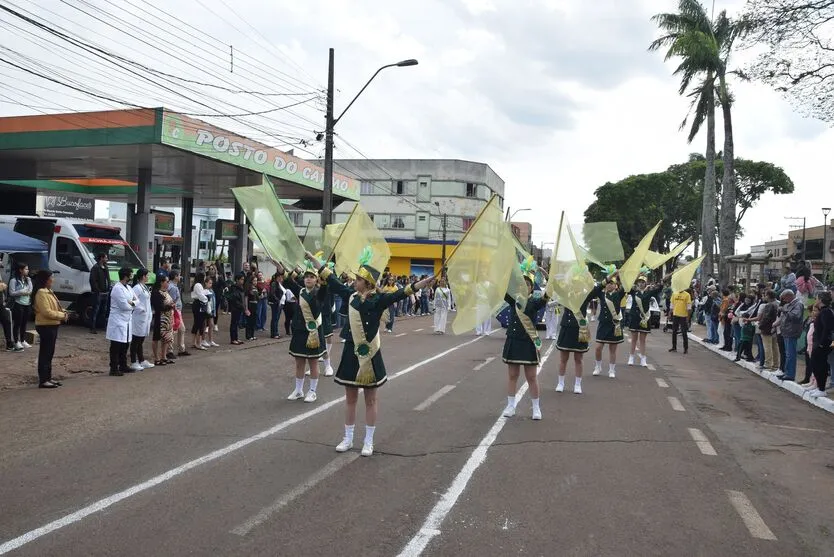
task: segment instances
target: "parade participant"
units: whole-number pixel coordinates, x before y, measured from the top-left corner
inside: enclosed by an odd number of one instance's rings
[[[451,303],[451,291],[448,287],[445,277],[439,279],[437,288],[435,289],[433,303],[434,301],[434,330],[435,334],[445,334],[449,310]]]
[[[640,274],[637,279],[635,285],[630,294],[631,302],[629,321],[629,329],[631,333],[631,349],[628,361],[629,366],[634,365],[634,356],[639,342],[640,362],[641,367],[647,367],[646,345],[647,335],[650,334],[649,313],[652,298],[659,296],[663,288],[662,283],[666,278],[662,279],[660,284],[648,288],[646,275]]]
[[[346,452],[353,447],[354,431],[359,389],[363,389],[365,401],[366,427],[362,456],[371,456],[373,453],[378,401],[377,388],[388,381],[381,350],[380,323],[389,306],[412,295],[415,291],[430,285],[435,280],[433,276],[407,286],[403,289],[389,294],[381,294],[376,287],[381,273],[370,265],[373,255],[370,249],[366,247],[359,260],[359,267],[352,287],[342,284],[334,272],[308,252],[307,259],[319,266],[319,276],[326,281],[332,293],[342,298],[344,305],[348,307],[348,320],[340,335],[346,341],[335,377],[335,382],[345,387],[346,397],[345,426],[343,439],[335,449],[339,452]]]
[[[615,276],[617,270],[613,265],[608,267],[609,275],[605,280],[604,288],[598,291],[598,298],[601,303],[600,307],[599,320],[596,333],[595,364],[593,375],[598,376],[602,370],[602,359],[603,345],[608,345],[609,357],[609,378],[616,378],[616,360],[618,345],[624,342],[622,323],[622,315],[620,311],[621,303],[626,294]]]
[[[331,357],[334,334],[333,327],[333,314],[335,307],[334,295],[328,287],[325,280],[319,278],[319,289],[324,290],[321,314],[322,314],[322,328],[324,336],[326,353],[320,360],[324,365],[324,373],[325,377],[332,377],[335,373],[331,363]],[[328,267],[332,272],[336,266],[332,262],[328,262]],[[323,251],[315,254],[320,257],[323,256]]]
[[[476,336],[489,336],[492,331],[492,316],[488,316],[485,320],[476,326]],[[483,307],[487,305],[486,301],[487,299],[488,283],[476,284],[476,295],[480,301],[478,306]]]
[[[584,353],[589,350],[590,335],[586,319],[586,312],[591,299],[598,296],[602,290],[600,286],[596,286],[581,305],[578,319],[573,311],[566,307],[561,319],[559,335],[555,346],[560,352],[560,360],[559,373],[556,392],[563,392],[566,372],[569,358],[573,354],[575,373],[574,394],[582,394],[581,382],[582,378],[582,361]]]
[[[535,279],[535,263],[528,259],[521,264],[521,269],[528,291],[528,297],[523,308],[508,292],[505,296],[505,300],[510,306],[509,322],[502,356],[503,362],[508,365],[507,405],[503,413],[503,417],[511,417],[515,415],[517,383],[523,365],[532,404],[532,420],[542,420],[540,405],[537,369],[540,359],[541,341],[535,326],[536,316],[549,299],[546,295],[541,297],[533,297],[533,287]]]
[[[291,328],[292,334],[288,353],[295,358],[295,387],[287,399],[292,401],[302,399],[307,403],[316,402],[319,373],[318,359],[326,353],[322,322],[322,308],[328,290],[318,288],[319,276],[312,264],[308,263],[303,273],[303,281],[297,281],[300,269],[284,280],[284,284],[298,300],[299,307],[292,320]],[[310,368],[310,383],[308,393],[304,395],[305,369],[308,364]],[[282,275],[286,271],[280,265],[276,271]]]
[[[549,299],[545,307],[545,313],[544,317],[546,329],[546,340],[554,340],[557,338],[559,323],[559,303],[555,300]]]

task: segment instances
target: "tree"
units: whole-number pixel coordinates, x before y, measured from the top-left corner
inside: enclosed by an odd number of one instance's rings
[[[748,69],[751,76],[768,84],[784,94],[805,114],[830,122],[834,121],[834,42],[831,38],[834,25],[834,0],[749,0],[745,11],[752,24],[753,31],[748,37],[750,45],[762,45],[766,49]]]
[[[723,10],[714,22],[708,18],[702,4],[696,0],[680,0],[677,13],[658,14],[652,18],[665,34],[651,44],[649,50],[656,50],[667,46],[666,60],[679,57],[682,61],[673,74],[681,76],[680,94],[685,94],[694,78],[701,77],[700,84],[687,94],[693,99],[690,111],[694,118],[687,138],[690,143],[696,136],[703,122],[707,122],[706,168],[704,182],[708,186],[703,193],[701,230],[706,269],[715,268],[712,259],[715,241],[713,189],[715,166],[715,105],[717,100],[722,110],[724,133],[724,169],[722,179],[724,197],[720,219],[719,247],[722,254],[734,253],[735,224],[734,149],[731,108],[733,98],[727,81],[730,56],[735,40],[749,29],[746,20],[732,21]],[[724,281],[729,270],[718,264]],[[686,118],[681,127],[686,125]]]
[[[681,241],[697,235],[702,219],[702,204],[705,189],[713,192],[711,200],[712,230],[716,228],[716,209],[725,197],[721,193],[721,181],[713,174],[713,186],[705,188],[703,178],[708,161],[702,154],[692,154],[687,162],[670,166],[663,172],[630,176],[617,182],[604,184],[595,191],[596,199],[585,211],[585,222],[616,221],[627,257],[645,233],[660,219],[664,221],[653,242],[654,250],[667,251]],[[737,158],[733,166],[737,206],[733,209],[736,216],[734,230],[740,231],[742,219],[748,210],[753,207],[765,193],[790,194],[794,189],[793,182],[781,168],[770,163]],[[723,174],[724,168],[723,161],[716,161],[716,169]]]

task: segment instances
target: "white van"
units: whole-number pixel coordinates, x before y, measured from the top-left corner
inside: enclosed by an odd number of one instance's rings
[[[144,267],[137,255],[121,236],[119,227],[87,222],[79,222],[64,218],[8,215],[0,215],[0,226],[42,241],[49,246],[48,261],[49,269],[54,272],[53,289],[62,304],[86,320],[91,306],[91,291],[88,274],[96,262],[97,254],[107,252],[111,281],[118,281],[118,270],[125,266],[135,270]],[[13,254],[14,262],[27,262],[31,275],[42,266],[42,256],[38,254]],[[9,271],[12,267],[7,254],[3,254],[5,269]],[[149,283],[156,277],[151,273]]]

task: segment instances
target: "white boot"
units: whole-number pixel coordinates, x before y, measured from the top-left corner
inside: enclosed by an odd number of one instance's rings
[[[601,361],[596,361],[592,376],[596,376],[600,375],[602,367],[602,363]]]
[[[629,355],[627,365],[629,366],[633,366],[634,364],[634,355]]]
[[[540,403],[539,399],[532,399],[532,419],[537,421],[542,419],[542,415],[540,407]]]
[[[336,450],[338,452],[346,452],[350,450],[353,446],[354,425],[345,425],[345,433],[342,441],[337,445]]]
[[[646,356],[641,356],[640,361],[641,368],[642,367],[648,367],[647,359]]]
[[[616,376],[616,369],[614,364],[610,364],[609,366],[609,370],[608,374],[609,378],[615,378]]]
[[[503,411],[502,416],[508,418],[515,416],[515,399],[511,396],[507,396],[507,405]]]

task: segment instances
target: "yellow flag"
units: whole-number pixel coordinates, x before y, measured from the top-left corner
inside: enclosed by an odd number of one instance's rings
[[[358,270],[360,256],[366,247],[370,247],[372,255],[370,266],[382,273],[387,265],[390,258],[390,250],[384,238],[363,208],[357,203],[338,237],[333,250],[336,256],[335,267],[337,274],[346,272],[355,274]],[[328,237],[333,238],[337,230],[335,227]],[[324,257],[328,257],[326,249]]]
[[[671,285],[673,292],[679,292],[687,289],[691,286],[691,282],[697,270],[705,257],[705,255],[703,255],[698,258],[693,260],[685,266],[677,270],[672,274]]]
[[[660,221],[641,240],[631,256],[621,267],[619,274],[622,285],[626,292],[630,291],[640,272],[641,268],[654,236],[662,221]]]
[[[480,323],[495,316],[504,301],[511,273],[518,266],[515,248],[510,230],[498,205],[498,196],[493,196],[459,243],[447,262],[449,283],[456,301],[457,311],[452,327],[454,334],[460,334],[472,330]]]
[[[668,253],[664,254],[648,250],[644,262],[647,267],[651,269],[656,269],[660,267],[670,260],[677,257],[681,253],[688,247],[691,242],[691,238],[689,238],[681,243]]]
[[[547,290],[561,305],[570,309],[579,317],[581,311],[581,307],[588,295],[594,287],[594,280],[587,267],[586,261],[582,251],[578,245],[564,212],[562,212],[559,228],[553,253],[551,259]]]
[[[581,248],[584,258],[602,267],[604,264],[624,260],[623,248],[616,222],[594,222],[592,223],[584,223],[581,227],[577,228],[574,234],[577,245]]]
[[[287,216],[268,179],[266,176],[264,183],[257,186],[239,187],[231,189],[233,194],[246,215],[252,229],[256,232],[256,236],[269,257],[289,267],[303,266],[305,261],[305,250],[296,234],[294,226]]]

